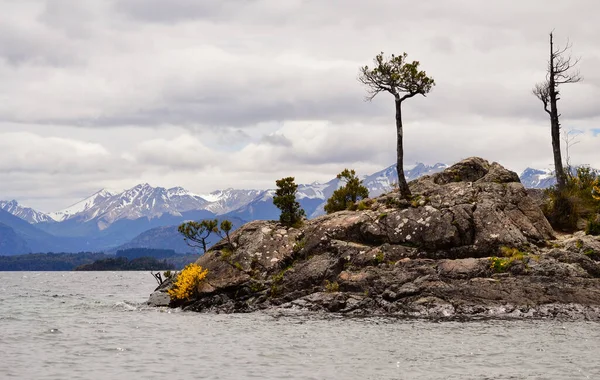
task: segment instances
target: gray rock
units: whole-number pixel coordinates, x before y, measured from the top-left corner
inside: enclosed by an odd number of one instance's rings
[[[169,306],[171,301],[168,293],[161,291],[155,291],[150,295],[148,300],[147,303],[149,306],[158,307]]]

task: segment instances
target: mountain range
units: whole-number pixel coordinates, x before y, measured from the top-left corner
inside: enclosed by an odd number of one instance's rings
[[[229,188],[204,195],[195,194],[180,187],[169,188],[153,187],[148,184],[141,184],[121,192],[101,190],[63,210],[47,214],[22,206],[16,201],[0,201],[0,255],[36,252],[114,251],[125,248],[169,248],[183,253],[191,251],[176,230],[176,226],[185,221],[212,218],[224,218],[234,221],[235,228],[250,220],[265,219],[271,220],[279,218],[279,211],[273,204],[274,190],[241,190]],[[341,180],[335,178],[325,183],[302,184],[298,186],[297,199],[310,219],[323,214],[326,201],[338,187],[342,186]],[[369,190],[371,196],[377,196],[392,189],[397,180],[396,166],[392,165],[385,169],[364,177],[362,182]],[[552,172],[528,168],[521,174],[521,181],[526,187],[541,188],[550,186],[555,182]],[[408,181],[444,170],[448,165],[440,163],[431,166],[419,163],[404,172]]]

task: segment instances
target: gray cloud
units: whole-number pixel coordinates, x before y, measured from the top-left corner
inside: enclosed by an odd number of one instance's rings
[[[436,79],[437,85],[427,98],[412,98],[403,105],[406,134],[406,161],[449,162],[477,153],[519,169],[551,162],[547,116],[529,90],[543,78],[547,55],[547,33],[554,28],[560,45],[570,37],[574,56],[582,56],[580,66],[585,83],[563,87],[560,105],[563,126],[585,130],[573,154],[581,162],[600,166],[596,152],[598,137],[591,132],[600,119],[596,100],[600,94],[600,48],[596,45],[600,27],[594,18],[600,7],[595,0],[564,2],[532,1],[437,1],[377,0],[373,1],[185,0],[163,1],[155,0],[73,1],[65,0],[0,0],[0,134],[11,133],[2,147],[0,198],[13,197],[49,209],[63,207],[69,201],[100,187],[132,187],[137,181],[166,186],[182,185],[200,193],[220,187],[269,187],[277,176],[293,174],[306,181],[327,180],[344,167],[353,167],[363,174],[394,162],[393,98],[384,93],[372,102],[363,102],[365,91],[356,80],[359,66],[369,64],[377,52],[398,53],[405,51]]]

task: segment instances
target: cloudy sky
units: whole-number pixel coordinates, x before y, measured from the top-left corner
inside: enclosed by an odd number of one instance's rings
[[[221,188],[269,188],[280,177],[293,175],[299,183],[328,180],[347,166],[367,175],[392,164],[395,160],[394,99],[383,93],[369,103],[364,101],[365,89],[356,81],[359,66],[371,63],[375,53],[409,53],[438,83],[428,97],[413,98],[404,103],[405,162],[450,163],[476,154],[520,172],[526,167],[551,168],[549,120],[530,88],[545,75],[549,31],[554,29],[557,42],[564,45],[569,37],[585,82],[562,87],[560,106],[563,128],[582,131],[570,152],[572,162],[600,167],[600,25],[597,21],[600,5],[596,0],[425,0],[85,0],[0,0],[0,199],[12,199],[47,212],[61,209],[101,188],[122,189],[144,182],[163,187],[180,186],[201,194]]]

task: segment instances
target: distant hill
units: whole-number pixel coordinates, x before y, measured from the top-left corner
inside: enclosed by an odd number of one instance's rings
[[[4,227],[2,237],[3,244],[0,244],[0,255],[4,255],[15,254],[10,252],[26,253],[29,252],[43,252],[60,251],[65,248],[72,248],[72,239],[61,239],[41,230],[24,220],[0,208],[0,222]]]
[[[30,253],[31,251],[26,241],[22,238],[9,226],[0,222],[0,255],[16,255],[21,254]]]

